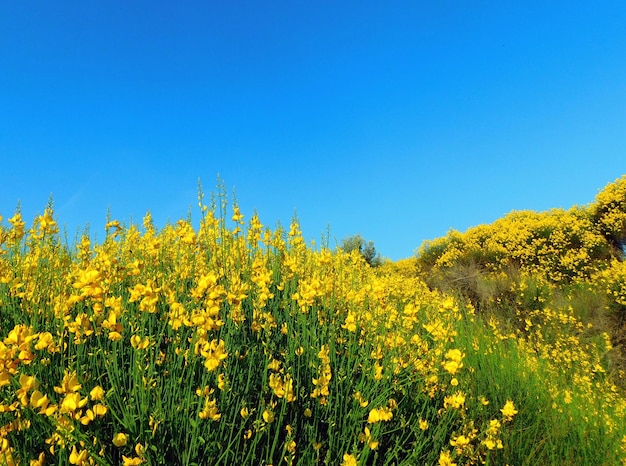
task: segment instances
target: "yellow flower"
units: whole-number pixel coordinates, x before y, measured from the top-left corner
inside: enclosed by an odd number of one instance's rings
[[[145,447],[143,444],[139,443],[138,442],[135,446],[135,450],[136,454],[140,457],[144,457]]]
[[[369,401],[365,400],[362,395],[360,391],[358,391],[353,395],[354,397],[354,399],[358,401],[360,406],[363,407],[367,407],[369,403]]]
[[[448,361],[443,364],[446,371],[451,374],[456,374],[459,368],[463,366],[463,364],[456,361]]]
[[[460,435],[455,438],[450,440],[450,445],[457,448],[456,452],[460,454],[465,447],[470,444],[470,439],[468,438],[464,435]]]
[[[427,420],[423,419],[420,419],[419,422],[419,428],[423,431],[427,430],[429,428],[429,424]]]
[[[92,421],[95,419],[95,415],[93,411],[89,408],[84,416],[83,416],[79,419],[82,425],[87,425]]]
[[[341,327],[348,330],[348,331],[353,333],[356,332],[357,327],[356,324],[356,317],[354,313],[350,312],[349,312],[345,320],[345,322]]]
[[[85,406],[88,400],[87,398],[81,399],[80,393],[70,393],[65,396],[61,403],[60,413],[64,413],[73,412],[82,407]]]
[[[34,459],[30,461],[29,466],[44,466],[45,462],[45,455],[43,452],[39,454],[38,459]]]
[[[271,358],[270,362],[268,364],[268,369],[275,371],[280,371],[280,361],[279,361],[275,359]]]
[[[368,416],[368,423],[373,424],[382,421],[389,421],[393,418],[393,414],[387,406],[382,408],[375,408],[371,410]]]
[[[11,377],[11,375],[9,372],[4,370],[0,370],[0,387],[11,384],[10,383]]]
[[[88,454],[87,450],[81,450],[79,453],[76,449],[76,446],[73,446],[70,455],[69,460],[70,464],[77,465],[81,465],[86,464],[86,462],[88,458]]]
[[[130,339],[131,346],[139,350],[147,349],[150,343],[150,340],[147,336],[144,340],[142,337],[137,335],[133,335]]]
[[[120,222],[117,220],[113,220],[106,223],[105,228],[107,230],[111,228],[116,228],[114,229],[118,230],[122,228]]]
[[[498,434],[501,427],[501,423],[496,419],[492,420],[490,420],[488,429],[486,431],[489,436],[494,436]]]
[[[93,412],[95,416],[100,417],[105,416],[108,410],[108,409],[105,405],[101,404],[97,404],[93,406]]]
[[[20,384],[20,389],[17,391],[25,395],[29,391],[33,389],[37,388],[38,384],[34,376],[28,376],[24,374],[20,374],[19,380]]]
[[[379,442],[373,439],[371,435],[371,433],[368,427],[365,427],[364,432],[360,434],[358,438],[360,442],[367,442],[370,449],[373,450],[377,449]]]
[[[243,213],[242,215],[240,209],[238,206],[234,206],[233,209],[233,213],[232,220],[235,222],[239,223],[243,223],[242,221],[244,217]]]
[[[486,438],[482,443],[490,450],[492,450],[496,448],[496,442],[495,440],[491,438]]]
[[[449,452],[445,451],[440,452],[439,462],[439,466],[457,466],[457,463],[453,462]]]
[[[357,466],[357,461],[353,454],[344,454],[343,457],[343,461],[340,466]]]
[[[371,424],[376,423],[380,421],[380,416],[377,408],[373,408],[369,413],[367,422]]]
[[[46,349],[50,352],[58,352],[59,350],[54,343],[52,334],[49,332],[44,332],[39,334],[38,342],[35,346],[35,350],[41,350]]]
[[[482,442],[489,450],[497,449],[501,449],[503,448],[503,444],[501,440],[495,438],[489,437]]]
[[[572,392],[568,390],[565,390],[564,393],[564,401],[566,404],[570,404],[572,401]]]
[[[464,355],[459,349],[451,349],[446,353],[445,357],[450,360],[453,361],[459,362],[463,359]]]
[[[377,380],[377,381],[382,379],[383,377],[383,368],[377,361],[374,365],[374,379]]]
[[[458,370],[463,367],[462,358],[463,360],[464,354],[458,349],[452,349],[447,352],[445,356],[447,361],[443,363],[444,369],[449,373],[453,375],[457,373]]]
[[[509,400],[508,400],[505,405],[501,410],[502,413],[506,421],[507,420],[511,420],[518,412],[515,408],[513,401]]]
[[[90,392],[90,397],[92,401],[98,401],[103,399],[104,395],[104,391],[102,387],[100,386],[95,386]]]
[[[221,417],[221,415],[218,411],[217,404],[216,400],[211,400],[207,397],[205,400],[205,404],[203,409],[199,414],[200,419],[210,419],[214,421],[218,421]]]
[[[227,382],[224,374],[219,374],[217,378],[218,380],[218,388],[221,390],[225,390],[227,387]]]
[[[132,458],[122,455],[123,465],[124,466],[135,466],[140,465],[144,461],[142,458],[138,457],[132,457]]]
[[[458,391],[454,394],[449,396],[444,397],[444,407],[447,408],[461,409],[465,402],[465,396],[462,391]]]
[[[262,416],[265,422],[268,423],[268,424],[273,422],[275,418],[274,412],[273,411],[269,409],[265,409],[263,413],[262,412]]]
[[[113,438],[113,444],[117,447],[119,448],[124,446],[127,444],[128,438],[127,434],[123,433],[116,433]]]
[[[49,402],[47,395],[42,394],[39,390],[34,390],[30,397],[30,403],[32,407],[37,408],[45,409],[47,406]]]
[[[210,342],[205,342],[200,352],[205,359],[204,365],[209,372],[213,371],[218,368],[223,360],[227,358],[228,354],[225,351],[225,342],[222,340],[218,341],[215,339]]]

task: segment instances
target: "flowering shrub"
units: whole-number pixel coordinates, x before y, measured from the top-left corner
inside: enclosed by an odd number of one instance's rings
[[[621,250],[626,246],[626,174],[622,177],[607,185],[596,197],[595,201],[591,207],[595,224],[606,237],[612,245]]]
[[[588,277],[595,270],[599,262],[610,258],[610,248],[605,237],[595,229],[591,219],[586,210],[578,208],[568,210],[554,209],[546,212],[520,211],[513,212],[489,225],[483,225],[472,228],[464,233],[453,231],[446,236],[423,244],[418,253],[420,265],[427,270],[437,269],[444,270],[459,264],[477,263],[486,271],[496,273],[515,267],[524,271],[544,276],[554,283],[564,283]]]

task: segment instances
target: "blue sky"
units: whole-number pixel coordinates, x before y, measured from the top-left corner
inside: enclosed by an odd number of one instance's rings
[[[230,1],[23,1],[0,2],[0,215],[10,217],[19,201],[27,221],[43,210],[52,194],[58,221],[66,227],[71,240],[85,224],[101,238],[107,210],[118,220],[139,222],[149,209],[159,227],[192,213],[197,219],[196,198],[199,177],[206,192],[214,191],[218,173],[229,191],[234,189],[246,219],[256,208],[264,225],[287,224],[296,211],[307,239],[319,240],[330,226],[331,243],[357,232],[374,243],[381,254],[394,260],[410,256],[424,240],[494,220],[514,209],[542,210],[590,203],[600,189],[626,172],[626,2],[502,1]]]

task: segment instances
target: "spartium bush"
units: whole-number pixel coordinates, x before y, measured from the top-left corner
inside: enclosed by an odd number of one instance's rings
[[[597,195],[594,203],[592,204],[591,209],[594,223],[611,244],[623,254],[626,243],[626,174],[620,178],[609,184]]]
[[[582,208],[573,208],[569,210],[555,209],[545,212],[523,211],[514,211],[491,224],[474,227],[463,233],[452,230],[447,236],[423,243],[418,252],[418,261],[423,270],[446,269],[459,264],[475,264],[487,272],[502,272],[513,266],[524,271],[541,274],[555,283],[565,283],[573,280],[588,277],[602,263],[611,257],[611,248],[605,237],[595,227],[587,210]]]
[[[480,225],[464,232],[450,231],[446,236],[423,243],[417,252],[418,263],[423,271],[442,270],[463,264],[473,264],[488,272],[502,272],[513,266],[523,271],[542,275],[554,283],[562,284],[589,277],[596,271],[607,267],[611,259],[624,257],[622,249],[626,243],[626,174],[609,185],[598,194],[594,202],[589,207],[573,207],[567,210],[553,209],[545,212],[525,211],[514,211],[491,224]]]

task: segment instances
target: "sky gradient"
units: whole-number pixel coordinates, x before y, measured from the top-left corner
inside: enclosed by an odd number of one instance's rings
[[[52,195],[57,218],[72,240],[84,225],[101,238],[108,209],[114,219],[139,223],[149,209],[158,227],[198,213],[196,195],[199,178],[206,193],[215,189],[218,173],[230,193],[234,190],[246,220],[256,208],[264,225],[288,224],[296,211],[307,240],[320,240],[330,227],[330,244],[357,233],[374,242],[380,254],[394,260],[411,256],[423,241],[494,220],[515,209],[541,210],[590,203],[600,189],[626,172],[626,2],[503,1],[499,2],[343,1],[69,1],[43,2],[23,0],[0,2],[0,216],[11,217],[19,200],[26,221],[42,211]]]

